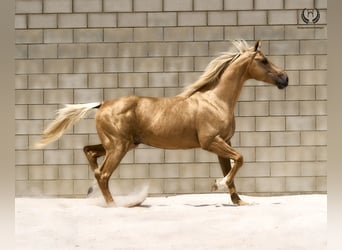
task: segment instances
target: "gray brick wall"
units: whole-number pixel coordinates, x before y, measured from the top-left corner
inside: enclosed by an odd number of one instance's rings
[[[38,140],[43,129],[54,118],[55,110],[68,103],[79,103],[105,100],[127,95],[171,96],[180,92],[182,88],[196,80],[210,60],[231,46],[229,40],[244,39],[251,43],[258,39],[263,39],[263,51],[277,64],[287,70],[290,78],[290,85],[284,92],[253,80],[246,83],[236,109],[237,131],[231,143],[244,155],[245,165],[239,172],[236,182],[240,193],[264,195],[326,192],[327,158],[326,151],[327,109],[327,75],[327,27],[326,23],[327,1],[267,0],[43,0],[16,0],[15,29],[16,41],[16,192],[18,196],[33,194],[76,197],[84,197],[93,178],[82,150],[83,145],[98,143],[93,115],[81,121],[66,133],[60,140],[49,145],[43,150],[34,150],[30,147]],[[212,181],[222,175],[215,155],[199,149],[177,151],[157,149],[142,145],[126,155],[121,165],[113,175],[111,183],[113,194],[131,192],[135,186],[146,180],[150,180],[150,191],[151,195],[209,192]],[[300,14],[304,8],[319,8],[320,20],[315,25],[303,23]]]

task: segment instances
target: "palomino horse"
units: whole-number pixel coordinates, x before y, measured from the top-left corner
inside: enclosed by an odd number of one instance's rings
[[[233,203],[239,205],[245,204],[238,195],[234,183],[234,177],[243,163],[243,157],[231,146],[230,142],[235,130],[234,109],[244,83],[247,79],[254,79],[275,85],[281,90],[288,85],[288,77],[286,73],[268,60],[260,50],[261,42],[257,42],[253,47],[249,47],[245,41],[235,41],[234,44],[238,52],[234,53],[225,53],[210,62],[205,71],[195,83],[191,85],[183,92],[177,96],[160,98],[150,97],[129,96],[98,103],[68,105],[59,111],[58,118],[43,132],[43,137],[36,146],[41,147],[59,138],[67,128],[71,126],[93,109],[98,109],[95,119],[97,132],[102,144],[85,146],[84,151],[107,204],[115,204],[109,189],[108,183],[111,175],[127,152],[142,143],[151,146],[166,149],[181,149],[200,148],[217,154],[224,176],[213,185],[213,190],[227,186]],[[98,166],[97,157],[105,156],[101,166]]]

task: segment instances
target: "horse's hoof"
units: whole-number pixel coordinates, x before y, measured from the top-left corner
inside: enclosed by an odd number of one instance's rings
[[[216,182],[212,185],[211,190],[213,192],[218,190],[218,188],[217,181],[214,181]]]
[[[91,195],[93,192],[93,187],[89,187],[88,189],[87,196]]]
[[[239,206],[247,206],[252,204],[247,202],[246,202],[242,200],[240,200],[233,202],[233,203]]]

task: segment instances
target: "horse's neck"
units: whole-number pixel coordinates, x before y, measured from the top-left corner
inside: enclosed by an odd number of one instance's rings
[[[218,84],[213,90],[213,92],[217,97],[228,105],[229,109],[233,110],[240,94],[242,88],[245,81],[249,79],[246,74],[249,61],[247,57],[246,59],[240,60],[230,65],[223,74]]]

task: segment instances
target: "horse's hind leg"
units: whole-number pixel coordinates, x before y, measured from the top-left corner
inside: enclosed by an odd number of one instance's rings
[[[113,172],[118,166],[120,162],[128,150],[128,147],[121,145],[116,144],[114,149],[106,150],[106,155],[103,163],[101,167],[102,168],[99,168],[95,169],[94,173],[101,191],[104,197],[106,202],[108,205],[115,204],[109,189],[109,180]]]
[[[228,187],[232,202],[235,204],[242,204],[244,203],[238,195],[236,189],[234,182],[234,179],[229,185],[228,183]],[[231,169],[231,160],[228,158],[224,158],[219,156],[218,158],[224,176],[227,176]],[[214,190],[216,188],[215,184],[214,186]]]
[[[97,158],[105,155],[106,153],[106,152],[102,144],[99,144],[95,145],[88,145],[83,148],[83,150],[87,158],[91,168],[94,171],[99,167],[97,162]]]

